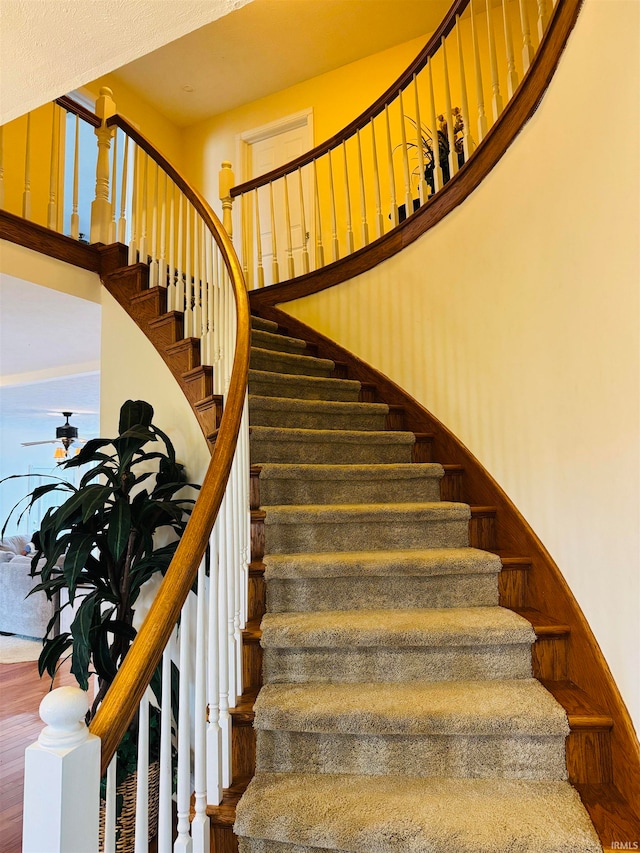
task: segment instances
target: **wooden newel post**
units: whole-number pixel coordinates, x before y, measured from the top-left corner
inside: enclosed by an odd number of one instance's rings
[[[92,203],[91,210],[90,243],[108,243],[112,213],[112,208],[110,198],[110,168],[109,155],[111,138],[115,134],[115,129],[108,127],[105,121],[116,113],[116,107],[112,97],[112,90],[106,87],[102,87],[94,110],[103,123],[95,131],[98,143],[98,151],[96,173],[96,188],[95,199]]]
[[[28,747],[25,754],[25,770],[23,828],[23,853],[98,853],[100,758],[100,739],[89,732],[84,720],[88,707],[88,694],[77,687],[61,687],[47,694],[40,704],[40,717],[46,724],[36,743]]]
[[[232,207],[233,201],[230,192],[235,183],[235,178],[230,161],[223,161],[219,173],[219,197],[222,203],[223,219],[223,225],[230,238],[233,238],[232,213]]]

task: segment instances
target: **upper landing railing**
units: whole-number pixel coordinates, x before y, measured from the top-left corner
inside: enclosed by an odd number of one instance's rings
[[[235,186],[230,163],[223,164],[220,192],[227,228],[233,219],[240,236],[236,243],[250,290],[301,277],[355,254],[380,241],[406,219],[431,202],[483,147],[484,142],[530,70],[555,11],[550,0],[456,0],[445,18],[413,63],[373,105],[336,135],[304,155],[264,175]],[[556,0],[559,8],[566,0]]]

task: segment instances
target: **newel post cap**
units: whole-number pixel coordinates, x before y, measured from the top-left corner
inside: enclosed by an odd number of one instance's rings
[[[231,188],[235,185],[235,177],[232,169],[232,165],[230,161],[223,161],[221,164],[221,169],[219,172],[219,197],[221,200],[229,197]]]
[[[84,719],[89,707],[88,693],[78,687],[66,686],[52,691],[45,696],[39,706],[39,714],[46,726],[38,737],[38,741],[41,746],[48,748],[67,749],[84,743],[89,735],[89,731],[85,723]]]

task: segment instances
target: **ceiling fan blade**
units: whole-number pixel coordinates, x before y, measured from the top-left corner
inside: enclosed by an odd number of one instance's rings
[[[25,442],[21,443],[21,446],[31,446],[49,444],[54,444],[59,443],[57,439],[53,439],[51,440]]]

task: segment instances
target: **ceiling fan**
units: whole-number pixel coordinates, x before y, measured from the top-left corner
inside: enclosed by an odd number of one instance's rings
[[[78,428],[69,423],[69,419],[73,414],[73,412],[64,411],[60,414],[67,419],[64,424],[56,428],[56,438],[47,440],[27,442],[21,443],[21,446],[30,446],[48,444],[56,444],[61,443],[62,447],[56,449],[55,458],[65,458],[68,454],[70,446],[75,443],[81,444],[86,443],[86,439],[78,438]]]

